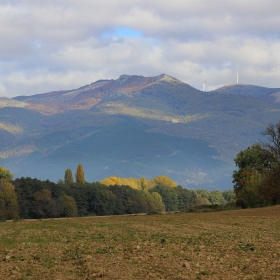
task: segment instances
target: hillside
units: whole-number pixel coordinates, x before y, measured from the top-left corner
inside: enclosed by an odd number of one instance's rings
[[[259,86],[250,85],[242,84],[233,84],[235,85],[230,85],[222,87],[212,92],[215,92],[226,93],[242,95],[253,97],[271,103],[275,103],[280,104],[280,88],[267,88]]]
[[[121,75],[117,80],[101,80],[75,90],[61,91],[14,98],[8,102],[0,99],[0,135],[2,144],[0,150],[0,166],[4,166],[17,176],[28,176],[55,181],[63,177],[66,168],[71,168],[74,173],[78,162],[83,164],[87,181],[95,181],[113,176],[127,178],[139,178],[143,176],[150,179],[164,174],[185,188],[231,189],[231,175],[234,168],[234,158],[236,153],[260,139],[260,132],[270,123],[274,123],[280,119],[280,108],[278,103],[269,103],[241,89],[237,91],[241,85],[211,92],[202,92],[170,76],[163,74],[155,77]],[[266,93],[276,94],[276,90],[263,88]]]

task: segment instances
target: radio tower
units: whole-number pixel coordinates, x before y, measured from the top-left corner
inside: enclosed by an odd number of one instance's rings
[[[203,92],[206,92],[206,81],[204,81],[203,84]]]

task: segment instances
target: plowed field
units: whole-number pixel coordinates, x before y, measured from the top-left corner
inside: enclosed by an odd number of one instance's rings
[[[207,213],[197,213],[177,214],[93,217],[65,219],[33,220],[28,220],[16,222],[11,221],[0,223],[0,279],[172,279],[252,279],[256,280],[267,279],[280,279],[280,206],[264,208]]]

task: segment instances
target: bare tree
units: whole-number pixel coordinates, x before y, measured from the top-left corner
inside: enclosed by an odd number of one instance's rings
[[[262,134],[266,137],[268,141],[261,144],[262,148],[272,154],[273,156],[277,158],[278,162],[280,162],[280,122],[279,122],[275,125],[270,124],[265,130]]]

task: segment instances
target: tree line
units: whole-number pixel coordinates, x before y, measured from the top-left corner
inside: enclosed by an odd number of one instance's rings
[[[64,217],[86,216],[95,215],[114,215],[140,213],[150,213],[166,211],[175,211],[182,210],[201,205],[209,205],[214,204],[225,205],[234,202],[234,195],[233,191],[222,192],[216,191],[209,192],[205,190],[191,190],[185,189],[180,186],[174,186],[174,182],[166,176],[160,176],[148,181],[144,178],[138,179],[140,188],[136,189],[126,185],[118,185],[123,180],[113,177],[113,183],[108,186],[99,182],[88,183],[85,179],[82,165],[78,164],[74,182],[71,169],[65,169],[64,180],[60,180],[56,183],[46,180],[45,181],[34,178],[18,178],[12,181],[12,174],[4,168],[0,167],[0,219],[30,219]]]

